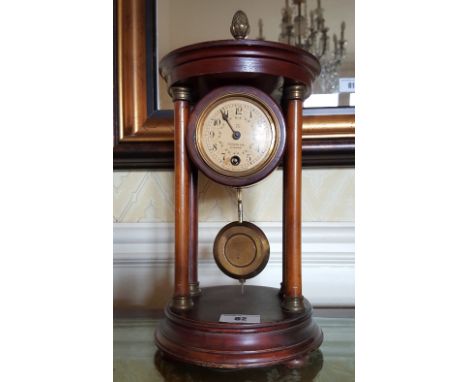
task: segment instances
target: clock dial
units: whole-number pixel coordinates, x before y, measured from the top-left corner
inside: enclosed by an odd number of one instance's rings
[[[189,133],[193,137],[188,146],[190,154],[195,163],[207,176],[220,183],[232,186],[245,186],[256,182],[264,178],[277,166],[284,148],[284,140],[285,132],[284,123],[280,109],[269,96],[255,88],[235,86],[229,86],[217,89],[206,96],[198,103],[193,112],[189,124]]]
[[[207,109],[198,126],[197,133],[197,146],[205,162],[216,168],[221,173],[229,175],[254,173],[268,162],[275,146],[276,138],[276,129],[272,118],[264,107],[255,100],[232,96],[220,100]]]

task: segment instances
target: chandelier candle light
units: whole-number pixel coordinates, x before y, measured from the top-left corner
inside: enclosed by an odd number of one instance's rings
[[[309,22],[306,16],[307,14],[307,0],[293,0],[294,7],[289,6],[289,0],[285,0],[285,6],[282,10],[281,32],[279,36],[279,41],[285,43],[301,48],[311,53],[319,59],[322,69],[319,77],[315,85],[316,92],[321,93],[333,93],[338,92],[338,72],[341,65],[346,54],[346,41],[344,37],[345,27],[345,22],[341,23],[340,37],[339,41],[336,34],[333,34],[333,51],[330,46],[329,28],[325,26],[324,10],[321,5],[321,0],[317,0],[317,8],[309,12]]]

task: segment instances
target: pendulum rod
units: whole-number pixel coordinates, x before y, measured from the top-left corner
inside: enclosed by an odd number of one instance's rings
[[[283,160],[284,166],[283,177],[283,281],[281,293],[283,298],[282,309],[292,312],[301,312],[305,310],[302,293],[302,267],[301,263],[302,247],[301,227],[302,223],[301,207],[302,169],[302,105],[305,88],[301,85],[293,85],[285,88],[285,97],[287,101],[287,115],[286,126],[287,134],[286,147]]]
[[[175,270],[174,291],[171,308],[175,310],[189,310],[193,305],[193,301],[190,294],[189,283],[189,273],[190,264],[189,260],[190,248],[190,217],[191,181],[193,188],[194,183],[191,177],[191,169],[185,142],[189,113],[189,102],[190,96],[189,89],[184,87],[172,87],[171,92],[174,104],[174,168],[175,190]]]
[[[241,187],[236,189],[237,193],[237,197],[238,213],[238,219],[239,223],[242,223],[243,221],[243,208],[242,195],[242,191]]]

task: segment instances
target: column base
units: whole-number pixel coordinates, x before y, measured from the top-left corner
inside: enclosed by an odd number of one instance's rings
[[[170,308],[171,310],[180,311],[186,311],[192,309],[194,305],[192,298],[189,296],[176,296],[178,297],[173,297],[172,301],[170,304]]]
[[[189,292],[191,297],[196,297],[200,295],[201,294],[201,290],[199,286],[199,282],[195,282],[197,283],[189,283]]]
[[[284,296],[283,299],[282,305],[282,309],[287,312],[294,313],[299,313],[304,311],[305,309],[304,301],[302,296],[300,297],[292,297]]]

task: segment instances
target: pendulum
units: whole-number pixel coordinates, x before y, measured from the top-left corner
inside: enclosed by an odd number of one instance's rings
[[[243,212],[242,189],[236,187],[237,195],[237,199],[238,221],[232,222],[222,228],[216,237],[213,250],[215,260],[219,268],[227,275],[240,281],[242,295],[244,292],[244,285],[246,280],[255,276],[263,270],[268,262],[270,250],[268,239],[262,230],[254,224],[243,219]]]

